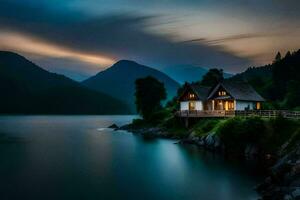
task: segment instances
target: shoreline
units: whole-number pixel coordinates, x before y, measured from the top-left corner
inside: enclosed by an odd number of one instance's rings
[[[294,199],[300,199],[300,145],[297,145],[295,149],[288,153],[276,158],[270,157],[266,157],[265,155],[261,155],[257,148],[251,145],[247,146],[243,155],[235,152],[227,152],[225,147],[220,138],[213,133],[200,137],[196,136],[191,131],[188,135],[188,137],[182,138],[175,136],[166,129],[158,127],[151,127],[133,128],[131,123],[120,127],[114,126],[109,127],[118,130],[125,130],[133,134],[137,134],[150,139],[158,138],[179,140],[176,144],[183,144],[196,145],[198,148],[228,157],[235,159],[244,159],[249,161],[258,162],[259,166],[263,167],[263,171],[266,171],[266,175],[263,182],[258,184],[254,189],[262,197],[258,199],[267,200]]]

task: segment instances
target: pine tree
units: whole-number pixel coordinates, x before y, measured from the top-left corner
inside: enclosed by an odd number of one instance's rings
[[[281,60],[282,59],[281,54],[282,53],[278,52],[275,57],[275,60],[272,62],[275,63]]]
[[[292,56],[291,55],[290,51],[288,51],[285,56],[285,58]]]

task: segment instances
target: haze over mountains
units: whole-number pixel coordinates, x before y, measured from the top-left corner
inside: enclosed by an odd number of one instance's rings
[[[191,82],[200,81],[205,74],[209,71],[209,69],[202,67],[194,65],[177,65],[173,66],[170,66],[162,68],[161,71],[163,72],[179,83],[182,84],[184,84],[184,82]],[[234,75],[228,73],[224,73],[224,78],[228,78]]]
[[[113,65],[113,66],[105,70],[100,72],[94,76],[89,78],[81,83],[91,89],[92,89],[108,94],[113,97],[121,100],[127,103],[134,112],[135,108],[135,101],[134,99],[135,85],[134,83],[136,79],[141,78],[148,76],[152,76],[164,83],[167,93],[168,99],[170,99],[176,95],[179,84],[175,81],[165,74],[157,70],[137,63],[133,61],[125,60],[121,60]]]

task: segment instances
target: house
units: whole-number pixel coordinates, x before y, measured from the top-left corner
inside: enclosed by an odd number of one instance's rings
[[[210,111],[229,111],[255,110],[261,110],[261,102],[265,101],[248,83],[240,81],[235,81],[226,79],[219,83],[215,86],[210,88],[202,86],[196,83],[190,84],[185,84],[184,90],[182,94],[179,98],[180,104],[180,112],[187,112],[191,113],[196,112],[204,114]],[[217,113],[226,113],[224,112],[214,112]]]
[[[184,90],[182,94],[179,98],[180,104],[180,110],[183,111],[190,110],[188,111],[200,110],[198,111],[204,110],[208,110],[207,103],[207,98],[211,89],[212,88],[202,86],[196,83],[192,83],[194,84],[187,84],[184,86]]]

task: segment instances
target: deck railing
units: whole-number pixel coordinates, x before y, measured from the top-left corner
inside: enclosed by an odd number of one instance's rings
[[[238,111],[240,110],[235,111],[215,110],[208,110],[200,111],[196,110],[192,111],[186,110],[182,110],[184,111],[179,111],[175,114],[180,117],[204,117],[202,118],[209,117],[230,117],[239,116],[243,117],[258,116],[266,118],[274,118],[278,116],[283,116],[284,118],[295,119],[300,119],[300,111],[296,111],[278,110],[244,110]]]

